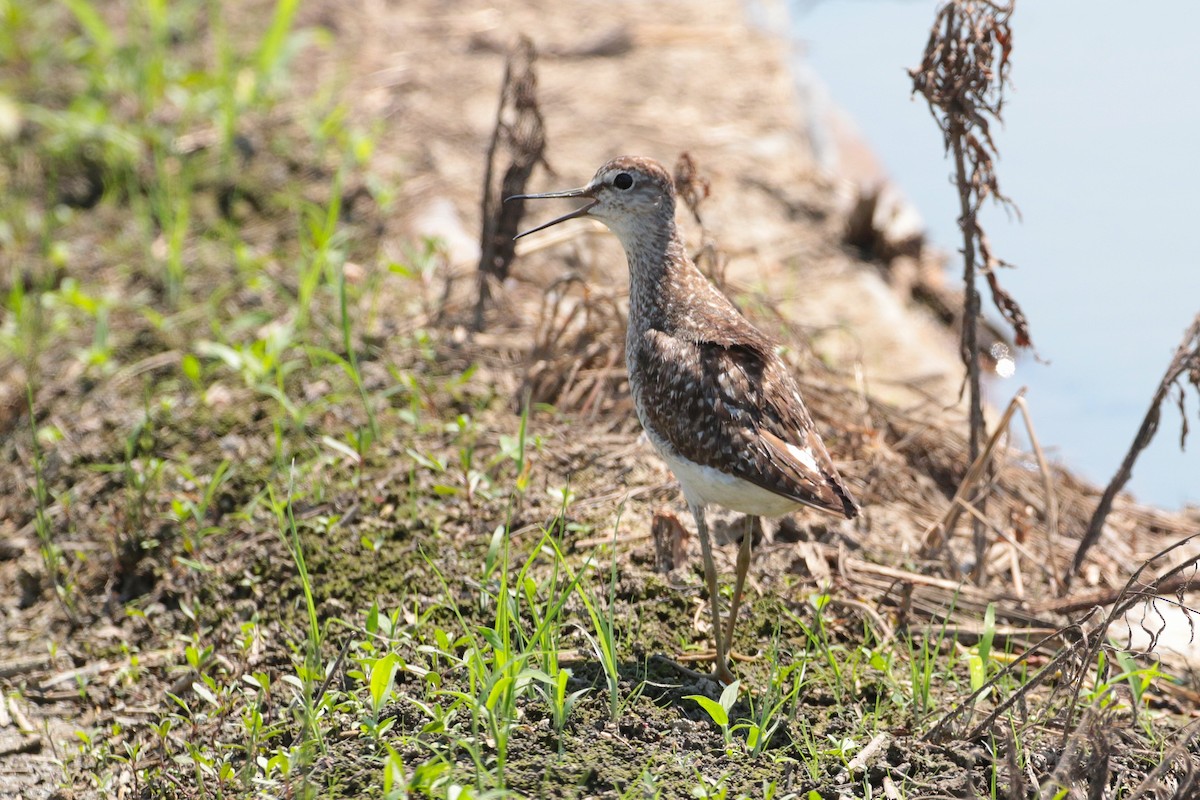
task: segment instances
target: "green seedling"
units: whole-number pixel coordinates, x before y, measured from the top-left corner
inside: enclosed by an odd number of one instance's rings
[[[996,629],[995,622],[995,603],[989,603],[985,612],[983,628],[978,644],[967,652],[968,669],[972,694],[981,690],[987,680],[990,666],[991,649]],[[977,701],[981,701],[987,697],[990,689],[978,695]]]
[[[741,681],[735,681],[724,688],[719,700],[715,701],[706,696],[697,694],[685,696],[685,699],[693,700],[703,708],[716,725],[720,727],[726,747],[731,743],[730,712],[737,699]]]
[[[804,683],[807,665],[806,660],[781,667],[773,668],[766,696],[756,706],[752,694],[749,698],[752,712],[751,718],[739,721],[731,727],[731,732],[744,730],[747,738],[746,743],[752,755],[757,756],[764,751],[783,720],[785,707],[795,702]],[[779,661],[777,651],[769,661],[777,665]]]
[[[396,673],[403,666],[400,658],[394,653],[390,652],[384,656],[370,660],[363,665],[366,669],[369,701],[368,708],[369,713],[361,722],[363,731],[378,741],[395,724],[395,717],[380,722],[381,712],[392,699]]]

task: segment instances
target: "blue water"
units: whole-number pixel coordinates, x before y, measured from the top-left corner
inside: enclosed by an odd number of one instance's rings
[[[1040,441],[1055,458],[1100,486],[1107,483],[1127,450],[1181,336],[1200,307],[1200,230],[1196,210],[1200,173],[1200,2],[1161,2],[1145,8],[1101,0],[1019,0],[1013,18],[1012,91],[1005,112],[1005,127],[993,133],[1002,156],[997,168],[1002,190],[1019,204],[1024,221],[1011,220],[1000,208],[987,208],[982,218],[997,256],[1018,266],[999,277],[1025,309],[1039,353],[1049,364],[1022,357],[1014,376],[998,383],[991,396],[999,406],[1024,384]],[[940,136],[922,100],[910,99],[911,82],[905,70],[919,62],[936,6],[934,0],[790,0],[792,34],[801,53],[855,123],[924,218],[933,243],[953,254],[958,246],[957,201]],[[1200,503],[1200,418],[1195,391],[1188,391],[1188,419],[1193,432],[1186,454],[1179,451],[1180,421],[1174,402],[1167,403],[1155,442],[1141,455],[1128,488],[1141,500],[1171,508]],[[950,272],[960,274],[960,262],[952,259]]]

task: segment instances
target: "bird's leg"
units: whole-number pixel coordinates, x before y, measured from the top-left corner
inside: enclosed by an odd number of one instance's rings
[[[725,643],[721,634],[722,629],[719,606],[719,592],[716,568],[713,558],[712,545],[706,523],[703,505],[688,503],[696,523],[701,546],[713,620],[713,633],[716,650],[716,656],[713,677],[723,685],[731,684],[735,679],[728,666]]]
[[[751,554],[751,546],[755,527],[760,518],[753,516],[746,516],[746,525],[737,559],[735,584],[727,626],[725,652],[732,654],[733,646],[732,641]]]

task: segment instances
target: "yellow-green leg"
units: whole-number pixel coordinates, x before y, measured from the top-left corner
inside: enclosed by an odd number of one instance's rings
[[[751,556],[751,549],[754,530],[759,519],[758,517],[746,516],[746,528],[743,535],[736,564],[736,577],[723,650],[728,654],[733,653],[733,637]]]
[[[717,574],[712,552],[712,545],[706,523],[703,505],[688,504],[695,519],[703,557],[706,581],[708,588],[713,619],[713,631],[716,654],[713,678],[723,685],[731,684],[735,679],[728,665],[728,661],[722,629],[719,605],[719,590],[717,580]]]

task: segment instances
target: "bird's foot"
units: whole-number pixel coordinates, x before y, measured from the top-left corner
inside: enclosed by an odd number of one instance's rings
[[[716,651],[691,653],[671,662],[677,670],[694,679],[702,679],[715,681],[722,687],[730,685],[737,679],[727,664],[718,664]],[[715,664],[711,673],[703,673],[685,666],[683,662],[700,662],[709,660]],[[753,659],[731,653],[731,658],[736,661],[749,660]]]
[[[672,670],[694,683],[697,689],[703,694],[715,697],[720,694],[721,690],[735,679],[727,667],[723,676],[716,671],[706,672],[693,669],[686,665],[686,662],[713,660],[714,654],[691,653],[682,658],[674,659],[664,655],[656,655],[653,659],[664,665],[669,665]]]
[[[732,672],[727,665],[718,664],[714,666],[714,670],[709,677],[723,687],[729,686],[737,680]]]

